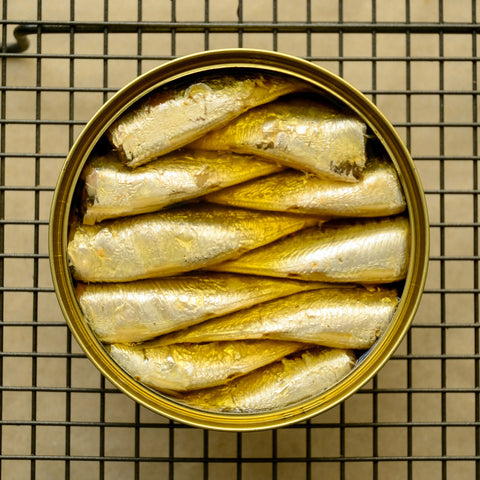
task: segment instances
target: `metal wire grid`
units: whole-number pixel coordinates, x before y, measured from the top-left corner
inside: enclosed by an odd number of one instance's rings
[[[294,5],[278,0],[258,5],[252,1],[156,2],[140,1],[122,9],[112,2],[25,2],[24,6],[4,0],[2,10],[0,156],[1,328],[0,382],[1,478],[235,478],[239,479],[384,478],[478,478],[480,449],[479,424],[479,282],[478,195],[477,6],[475,2],[439,1],[394,3],[380,0],[331,2],[305,0]],[[71,337],[58,308],[49,276],[46,240],[48,211],[57,175],[70,146],[89,117],[123,84],[152,66],[183,54],[222,46],[261,47],[293,53],[331,69],[365,92],[390,118],[411,150],[426,190],[431,218],[432,252],[426,292],[411,330],[395,355],[369,384],[341,405],[311,420],[275,431],[241,434],[204,431],[173,423],[142,408],[112,387],[90,364]],[[16,36],[28,34],[32,45],[22,54],[7,46],[17,25]]]

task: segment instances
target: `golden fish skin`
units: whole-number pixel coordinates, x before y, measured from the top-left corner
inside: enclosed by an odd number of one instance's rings
[[[346,113],[315,97],[309,98],[294,96],[289,96],[251,110],[223,127],[209,133],[192,144],[192,148],[234,151],[240,153],[255,154],[297,169],[310,172],[319,176],[341,181],[356,182],[360,177],[366,161],[365,145],[366,125],[350,113]]]
[[[211,411],[222,412],[253,413],[280,409],[304,400],[315,397],[341,380],[354,368],[355,358],[351,351],[340,349],[331,349],[318,347],[307,350],[293,358],[286,358],[234,380],[223,386],[187,393],[179,397],[180,401],[194,408]]]
[[[275,361],[304,347],[300,343],[291,342],[259,341],[217,342],[204,344],[157,346],[154,341],[136,345],[112,344],[107,348],[112,358],[128,373],[137,380],[156,389],[166,391],[184,391],[210,387],[222,384],[228,380],[247,373]]]
[[[84,194],[84,211],[83,222],[90,225],[106,219],[155,211],[172,204],[198,197],[228,186],[281,170],[277,165],[252,156],[204,151],[186,151],[182,152],[174,152],[135,169],[124,166],[115,153],[93,157],[86,166],[82,174],[85,183]]]
[[[96,283],[88,284],[78,283],[76,289],[77,297],[86,321],[100,341],[108,343],[127,343],[144,341],[177,330],[266,301],[294,293],[322,287],[322,283],[263,277],[216,273],[207,273],[161,278],[122,283]]]
[[[114,147],[118,150],[128,166],[135,167],[148,162],[154,158],[177,149],[195,140],[212,129],[225,124],[248,109],[273,100],[282,95],[296,91],[300,88],[300,82],[286,77],[256,73],[237,77],[229,75],[206,78],[186,87],[169,89],[152,94],[139,105],[123,115],[109,128],[107,135]]]
[[[227,205],[261,210],[293,212],[317,215],[328,217],[372,217],[394,215],[402,212],[407,208],[398,177],[392,164],[386,161],[381,161],[377,159],[369,159],[358,183],[351,183],[322,179],[313,175],[294,170],[288,170],[265,177],[256,179],[215,192],[206,197],[209,202]]]
[[[68,247],[68,258],[75,279],[85,282],[121,282],[161,276],[168,276],[201,268],[226,259],[235,257],[248,250],[271,242],[283,236],[310,225],[318,223],[318,218],[291,214],[257,212],[220,206],[197,205],[106,221],[92,226],[76,224],[72,227]]]
[[[362,287],[352,288],[329,288],[299,293],[273,300],[218,318],[193,326],[182,331],[165,336],[158,341],[162,344],[183,343],[197,343],[215,341],[230,341],[244,339],[265,339],[302,342],[322,345],[337,348],[364,349],[370,348],[383,332],[390,322],[398,305],[397,293],[394,289],[378,288],[370,290]]]
[[[323,226],[304,230],[284,239],[246,253],[239,258],[210,267],[211,270],[281,277],[287,277],[313,281],[368,283],[378,284],[399,281],[406,277],[409,259],[410,239],[409,223],[407,218],[401,216],[364,220],[327,222]]]

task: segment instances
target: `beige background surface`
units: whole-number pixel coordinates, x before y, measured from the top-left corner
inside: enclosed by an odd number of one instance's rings
[[[478,171],[474,168],[477,151],[477,37],[469,33],[410,33],[311,33],[305,29],[296,33],[242,33],[46,34],[30,37],[31,44],[25,55],[2,57],[1,125],[4,177],[4,264],[1,415],[1,477],[7,479],[46,478],[107,479],[193,478],[294,479],[320,478],[371,479],[440,478],[442,471],[452,479],[473,479],[480,449],[478,431],[478,263]],[[303,424],[281,430],[244,434],[209,432],[175,425],[139,406],[104,381],[70,337],[54,295],[47,258],[47,224],[53,188],[66,154],[83,125],[112,93],[139,74],[173,57],[208,49],[240,46],[273,49],[307,58],[339,74],[369,96],[392,121],[410,149],[426,191],[431,221],[431,259],[426,291],[411,330],[397,352],[372,382],[343,404]],[[146,0],[140,2],[119,1],[3,0],[6,37],[11,42],[15,21],[81,22],[114,21],[237,22],[237,0],[210,0],[207,18],[203,1],[179,0],[175,2]],[[309,1],[311,22],[371,22],[375,15],[377,22],[472,22],[472,6],[470,1],[436,1],[345,0],[340,11],[338,1]],[[276,21],[307,22],[307,1],[242,1],[243,21],[270,23]]]

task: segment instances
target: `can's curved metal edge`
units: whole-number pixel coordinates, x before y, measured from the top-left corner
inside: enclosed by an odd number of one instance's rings
[[[193,426],[221,430],[248,431],[270,429],[301,421],[323,412],[344,400],[372,378],[391,356],[409,328],[420,301],[426,278],[429,253],[429,224],[425,198],[419,177],[412,159],[399,136],[390,123],[374,104],[358,90],[336,75],[310,62],[288,55],[270,51],[250,49],[226,49],[197,53],[168,62],[138,77],[123,88],[105,103],[88,123],[72,147],[60,174],[54,194],[50,215],[49,230],[49,256],[54,288],[63,314],[74,336],[91,361],[113,384],[136,401],[158,413]],[[183,406],[136,382],[113,362],[84,322],[75,294],[67,263],[66,249],[69,212],[75,187],[82,168],[94,145],[113,121],[137,100],[159,86],[194,73],[225,68],[252,68],[274,71],[302,79],[333,96],[350,107],[362,117],[381,141],[395,164],[406,197],[411,229],[411,253],[408,272],[403,295],[393,321],[385,333],[355,370],[343,380],[317,397],[279,411],[256,414],[239,415],[204,412]]]

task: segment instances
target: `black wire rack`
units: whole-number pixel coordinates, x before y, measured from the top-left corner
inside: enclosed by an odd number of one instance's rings
[[[0,108],[0,297],[2,317],[0,325],[0,446],[1,478],[180,479],[200,478],[273,479],[413,479],[436,478],[469,479],[480,477],[479,328],[479,243],[478,96],[477,92],[479,29],[476,0],[436,0],[393,2],[386,0],[313,0],[281,1],[230,0],[113,2],[109,1],[3,0],[2,25]],[[313,419],[282,429],[251,433],[230,433],[202,430],[178,424],[146,410],[115,389],[93,367],[72,338],[57,305],[49,273],[47,243],[48,216],[55,183],[66,154],[86,122],[109,96],[140,73],[180,55],[221,47],[257,47],[291,53],[325,67],[345,78],[372,99],[393,123],[411,152],[425,188],[430,214],[432,247],[426,290],[412,327],[396,353],[372,381],[342,404]]]

